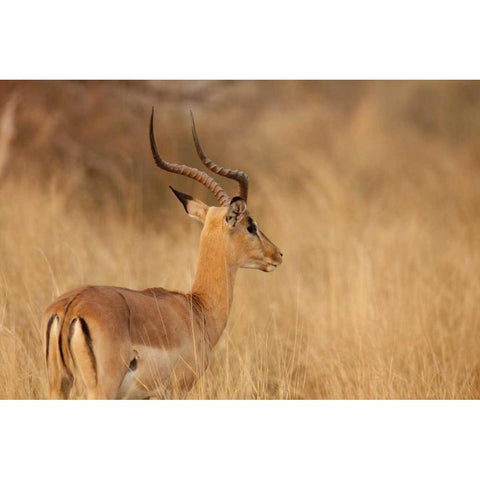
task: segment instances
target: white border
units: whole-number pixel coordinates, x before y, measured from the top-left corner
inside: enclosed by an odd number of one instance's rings
[[[478,18],[475,1],[458,0],[454,3],[411,0],[399,2],[338,0],[334,2],[298,0],[294,2],[263,2],[248,0],[236,3],[205,0],[201,2],[180,0],[173,2],[138,0],[134,2],[102,2],[87,0],[76,2],[18,0],[3,4],[0,25],[0,44],[2,48],[0,78],[85,79],[319,79],[327,78],[334,79],[480,78],[480,64],[477,60],[479,39]]]
[[[176,478],[364,478],[373,479],[478,478],[478,443],[476,439],[480,426],[479,403],[470,401],[163,401],[138,402],[36,401],[14,402],[0,402],[2,472],[15,472],[15,478],[102,478],[141,478],[146,476]]]

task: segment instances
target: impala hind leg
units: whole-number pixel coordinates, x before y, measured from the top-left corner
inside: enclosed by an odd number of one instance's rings
[[[78,317],[72,319],[69,329],[68,338],[69,348],[77,371],[86,389],[87,399],[113,399],[118,398],[120,386],[127,370],[129,366],[119,360],[122,355],[122,347],[117,345],[115,348],[107,349],[101,349],[103,340],[97,329],[96,337],[94,331],[92,336],[88,323],[84,318]],[[128,353],[123,356],[128,358]]]
[[[121,385],[128,371],[128,369],[125,363],[118,358],[122,355],[118,352],[113,356],[104,356],[98,355],[99,365],[108,365],[108,369],[104,370],[99,368],[98,375],[98,380],[96,385],[90,385],[87,389],[87,399],[105,399],[107,400],[124,398],[121,391]]]
[[[103,358],[99,361],[103,364],[109,364],[110,366],[107,374],[102,375],[101,371],[98,378],[98,382],[94,385],[87,386],[87,399],[103,399],[107,400],[124,398],[121,392],[121,384],[127,372],[125,366],[123,366],[121,362],[107,362],[103,363],[104,359]]]

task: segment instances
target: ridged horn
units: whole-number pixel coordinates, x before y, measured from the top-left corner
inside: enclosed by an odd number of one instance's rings
[[[230,201],[229,197],[221,186],[210,176],[194,167],[171,163],[163,159],[158,152],[155,139],[153,123],[154,113],[154,109],[153,106],[150,121],[150,142],[152,154],[156,164],[160,168],[164,170],[191,178],[197,181],[210,190],[222,206],[228,205]]]
[[[242,171],[225,168],[218,165],[208,158],[203,149],[199,141],[196,129],[194,117],[192,111],[190,111],[192,120],[192,132],[197,152],[203,164],[213,172],[222,176],[235,180],[239,183],[239,191],[238,196],[247,202],[248,196],[248,175]]]

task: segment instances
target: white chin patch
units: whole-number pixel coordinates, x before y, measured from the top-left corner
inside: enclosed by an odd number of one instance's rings
[[[242,268],[257,269],[261,268],[261,265],[254,263],[248,263],[244,265],[243,264]]]
[[[269,264],[265,265],[266,264],[257,263],[251,262],[253,263],[248,263],[242,266],[242,268],[257,269],[267,272],[271,272],[271,271],[275,270],[276,266],[274,265]]]

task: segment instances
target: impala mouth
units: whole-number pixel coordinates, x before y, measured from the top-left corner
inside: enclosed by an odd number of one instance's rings
[[[270,262],[266,264],[265,272],[270,272],[276,269],[280,264],[281,263],[279,263]]]

